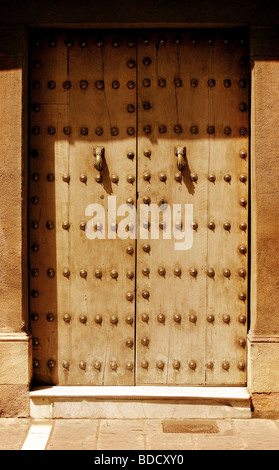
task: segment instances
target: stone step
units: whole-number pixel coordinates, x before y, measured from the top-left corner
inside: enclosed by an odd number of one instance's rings
[[[149,419],[220,418],[241,418],[246,419],[252,417],[251,408],[251,397],[246,387],[201,387],[129,386],[43,386],[34,388],[30,392],[30,417],[35,418],[52,418],[129,419]]]

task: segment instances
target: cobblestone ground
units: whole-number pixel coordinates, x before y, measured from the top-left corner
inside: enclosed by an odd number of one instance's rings
[[[174,450],[180,451],[185,450],[279,450],[279,420],[257,419],[228,419],[204,420],[208,423],[214,423],[217,427],[217,432],[212,433],[191,431],[193,432],[174,433],[164,432],[161,420],[117,420],[101,419],[97,420],[85,419],[63,419],[45,420],[23,419],[9,419],[1,418],[0,423],[0,450],[88,450],[111,451],[139,450],[146,451],[159,450],[163,451]]]

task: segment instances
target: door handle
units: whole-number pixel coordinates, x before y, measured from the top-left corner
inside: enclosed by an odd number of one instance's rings
[[[179,171],[182,171],[186,163],[186,147],[178,146],[180,147],[175,147],[175,154],[177,158],[177,167]]]
[[[99,171],[103,169],[103,162],[105,151],[104,147],[96,147],[93,149],[94,153],[95,160],[94,165],[94,167]]]

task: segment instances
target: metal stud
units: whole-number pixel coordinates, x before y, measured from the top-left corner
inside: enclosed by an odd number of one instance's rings
[[[167,175],[166,174],[162,172],[162,173],[159,174],[159,177],[160,181],[165,182],[167,178]]]
[[[242,370],[242,372],[245,368],[245,363],[241,361],[242,362],[238,362],[237,366],[239,370]]]
[[[240,245],[239,248],[238,247],[240,253],[242,254],[246,254],[247,252],[247,247],[243,245]]]
[[[225,371],[229,370],[230,366],[230,363],[227,361],[223,361],[222,363],[222,367]]]
[[[129,104],[128,103],[127,108],[128,113],[134,113],[135,111],[135,106],[133,104]]]
[[[245,301],[246,298],[246,294],[244,292],[240,292],[238,296],[241,301]]]
[[[147,369],[149,365],[148,361],[147,360],[143,360],[142,362],[141,360],[141,367],[145,369]]]
[[[38,150],[34,149],[33,148],[30,152],[30,156],[33,158],[37,158],[39,154]]]
[[[232,131],[231,127],[227,126],[225,126],[224,129],[224,134],[226,135],[230,135]]]
[[[34,267],[31,271],[32,278],[33,277],[38,277],[39,275],[39,269],[35,268]]]
[[[149,125],[145,125],[143,128],[144,133],[147,135],[149,135],[151,132],[151,126]]]
[[[55,315],[52,313],[48,313],[46,317],[48,322],[53,322],[55,319]]]
[[[118,175],[114,174],[111,175],[111,180],[113,183],[117,183],[119,180],[119,179]]]
[[[212,79],[209,79],[207,83],[209,87],[213,87],[217,84],[216,83],[215,79],[211,78]]]
[[[206,368],[209,369],[213,369],[214,365],[213,361],[208,361],[206,364]]]
[[[160,360],[156,362],[156,367],[161,370],[164,369],[164,364],[165,366],[164,361]]]
[[[103,128],[99,126],[98,125],[95,129],[95,133],[98,137],[99,136],[103,135]]]
[[[180,369],[181,364],[179,360],[174,360],[172,363],[172,367],[176,370]]]
[[[127,197],[126,203],[129,205],[133,205],[134,203],[134,199],[130,197],[128,199]],[[128,224],[128,230],[131,231],[132,231],[134,227],[133,224]]]
[[[121,43],[121,40],[118,38],[114,38],[112,41],[112,46],[115,47],[119,47]]]
[[[126,249],[127,254],[132,255],[134,252],[134,250],[132,246],[128,246]]]
[[[215,132],[215,127],[213,126],[208,126],[207,129],[207,133],[210,134],[214,134]]]
[[[110,322],[114,325],[116,325],[118,322],[118,317],[116,315],[112,315],[110,318]]]
[[[97,183],[101,183],[103,181],[103,177],[101,173],[97,173],[95,176],[95,180]]]
[[[227,88],[231,87],[231,80],[229,79],[225,79],[224,82],[223,81],[225,87]]]
[[[116,127],[112,127],[111,130],[111,135],[113,136],[117,136],[119,133],[119,129]]]
[[[40,362],[36,359],[34,359],[32,363],[33,367],[34,368],[38,368],[40,364]]]
[[[36,313],[32,313],[31,316],[31,320],[34,321],[38,321],[39,319],[39,315]]]
[[[64,268],[63,271],[63,276],[67,278],[71,277],[70,276],[70,270],[68,268]]]
[[[110,272],[110,276],[114,279],[117,279],[118,277],[118,272],[114,269]]]
[[[47,221],[46,224],[46,228],[49,230],[53,230],[55,225],[53,221]]]
[[[209,314],[207,317],[208,324],[209,323],[213,323],[215,319],[214,315],[213,314]]]
[[[40,69],[42,65],[41,61],[39,60],[34,60],[33,63],[33,68],[38,69]]]
[[[239,226],[240,230],[241,230],[245,231],[247,228],[247,224],[245,223],[240,223]]]
[[[239,177],[240,182],[241,182],[245,183],[247,180],[247,175],[243,174],[242,173]]]
[[[39,291],[34,289],[31,291],[31,296],[34,298],[38,298],[39,296]]]
[[[246,316],[242,314],[240,315],[239,315],[238,319],[239,323],[244,324],[245,324],[246,320]]]
[[[32,84],[32,88],[35,89],[39,89],[40,87],[40,82],[38,81],[33,81]]]
[[[224,314],[223,317],[223,322],[227,324],[230,322],[230,315],[226,314]]]
[[[65,323],[69,323],[71,319],[71,318],[70,314],[67,313],[63,315],[63,319]]]
[[[96,271],[95,269],[95,277],[99,279],[102,277],[102,271],[97,269]]]
[[[197,321],[197,316],[194,314],[190,314],[189,319],[190,322],[195,324]]]
[[[231,273],[230,269],[227,268],[223,270],[223,274],[225,278],[226,277],[229,278],[231,274]]]
[[[55,275],[55,270],[53,268],[49,268],[47,271],[47,276],[51,278],[53,278]]]
[[[230,222],[226,222],[223,224],[223,228],[227,231],[229,231],[231,229],[231,225]]]
[[[247,85],[247,80],[245,79],[240,79],[238,83],[240,84],[238,85],[242,88],[245,88]]]
[[[85,370],[86,368],[86,362],[84,361],[80,361],[79,363],[79,367],[81,370]]]
[[[126,275],[128,279],[133,279],[134,277],[134,273],[133,272],[129,270],[130,271],[127,271]]]
[[[134,159],[135,155],[134,152],[128,152],[127,154],[127,158],[131,160]]]
[[[190,80],[190,85],[193,89],[194,88],[198,86],[198,79],[194,78]]]
[[[128,127],[127,130],[127,134],[130,135],[134,135],[135,133],[135,128],[133,127]]]
[[[194,231],[195,229],[195,232],[198,228],[198,223],[197,222],[193,222],[192,227]]]
[[[115,89],[119,89],[120,85],[119,81],[115,80],[112,82],[112,88]]]
[[[175,181],[180,182],[182,181],[182,177],[181,173],[176,173],[174,177]]]
[[[39,250],[39,245],[35,243],[31,245],[31,250],[34,252],[38,252]]]
[[[134,297],[134,294],[132,292],[128,292],[126,295],[126,299],[129,301],[133,301]]]
[[[242,127],[239,128],[239,134],[243,136],[247,134],[247,128],[246,128],[242,126]]]
[[[167,127],[165,125],[161,125],[158,127],[159,133],[163,134],[161,133],[166,133],[167,131]]]
[[[150,272],[149,268],[146,267],[142,269],[142,274],[145,276],[149,276]]]
[[[48,182],[53,182],[55,179],[55,177],[53,173],[48,173],[46,178]]]
[[[141,316],[142,321],[146,323],[149,321],[149,315],[145,313],[144,312]]]
[[[132,325],[134,321],[133,316],[129,315],[126,317],[126,323],[130,325]]]
[[[145,289],[142,293],[142,297],[145,299],[148,299],[150,297],[150,293],[146,290]]]
[[[80,134],[84,136],[88,135],[88,128],[86,127],[82,127],[80,130]]]
[[[143,65],[145,66],[149,66],[151,64],[151,60],[150,57],[144,57],[142,63],[143,61]]]
[[[39,222],[37,221],[32,221],[31,224],[32,229],[38,229],[39,227]]]
[[[193,370],[195,370],[197,365],[195,360],[190,360],[188,364],[190,369]]]
[[[158,85],[162,88],[166,87],[166,80],[163,78],[162,78],[158,80]]]
[[[80,315],[79,319],[80,323],[85,324],[86,324],[87,320],[87,316],[83,314],[81,315]]]
[[[63,181],[67,183],[71,182],[70,181],[70,175],[66,174],[65,173],[62,177]]]
[[[241,277],[245,277],[246,275],[246,270],[244,268],[240,268],[238,271],[239,276]]]
[[[126,364],[126,369],[130,371],[132,371],[134,366],[132,361],[128,361]]]
[[[148,346],[149,344],[149,338],[145,337],[142,337],[141,340],[141,344],[144,346]]]
[[[36,103],[32,105],[32,108],[33,112],[38,113],[41,109],[41,108],[40,104]]]
[[[62,363],[62,367],[67,370],[69,370],[70,366],[70,365],[69,361],[63,360]]]
[[[151,200],[152,199],[148,196],[144,196],[143,199],[143,203],[146,204],[150,204]]]
[[[144,110],[150,110],[151,108],[151,103],[148,101],[144,101],[142,104]]]
[[[247,203],[247,200],[244,198],[240,198],[239,202],[242,207],[246,207]]]
[[[181,269],[182,268],[176,267],[175,267],[174,271],[174,275],[178,277],[180,277],[182,272]]]
[[[151,177],[151,174],[149,172],[145,172],[143,175],[143,179],[146,181],[149,181]]]
[[[161,276],[165,276],[166,272],[165,268],[162,267],[158,269],[158,274]]]
[[[101,369],[102,363],[99,361],[95,361],[93,364],[94,369],[100,371]]]
[[[151,86],[151,82],[150,79],[146,79],[148,78],[144,79],[143,79],[142,83],[144,87],[150,87]]]
[[[180,78],[176,78],[175,77],[174,82],[175,87],[182,87],[182,80]]]
[[[47,363],[48,367],[52,369],[56,366],[56,362],[52,359],[50,359]]]
[[[191,273],[189,274],[193,277],[196,277],[197,275],[197,269],[195,268],[191,268],[189,272]]]
[[[213,268],[209,268],[207,271],[207,276],[211,278],[213,278],[215,275],[215,270]]]
[[[245,347],[246,343],[245,339],[243,338],[239,338],[238,341],[238,345],[243,348]]]
[[[127,347],[132,348],[133,348],[134,343],[132,339],[130,338],[128,338],[125,343]]]
[[[211,230],[214,230],[215,228],[215,223],[212,221],[211,220],[208,224],[208,228]]]
[[[199,126],[194,126],[196,125],[190,127],[190,132],[193,134],[197,134],[199,130],[198,127]]]
[[[95,323],[99,325],[103,323],[102,322],[103,320],[101,315],[96,315],[95,318]]]
[[[135,87],[135,82],[131,80],[127,82],[127,88],[130,89],[134,89]]]
[[[198,175],[194,173],[191,173],[190,176],[191,181],[196,182],[197,182],[198,178]]]
[[[127,64],[128,68],[132,69],[133,68],[137,65],[136,64],[135,60],[131,59],[130,58],[127,62]]]
[[[161,313],[157,315],[157,321],[160,323],[164,323],[165,321],[165,315]]]
[[[40,127],[38,126],[33,126],[31,130],[32,134],[35,135],[39,135],[40,133]]]
[[[110,367],[112,371],[116,371],[118,367],[118,366],[117,362],[114,361],[110,363]]]
[[[173,319],[176,323],[180,323],[181,321],[181,315],[179,314],[174,314]]]
[[[80,277],[84,279],[88,278],[87,277],[87,271],[83,269],[80,271]]]
[[[63,88],[67,90],[71,89],[72,85],[70,81],[64,81],[63,84]]]

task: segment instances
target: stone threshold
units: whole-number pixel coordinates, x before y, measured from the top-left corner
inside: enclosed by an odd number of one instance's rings
[[[251,397],[246,387],[200,387],[144,386],[44,386],[35,388],[30,391],[30,415],[34,418],[54,418],[127,419],[151,419],[160,418],[164,419],[191,418],[251,418]]]

